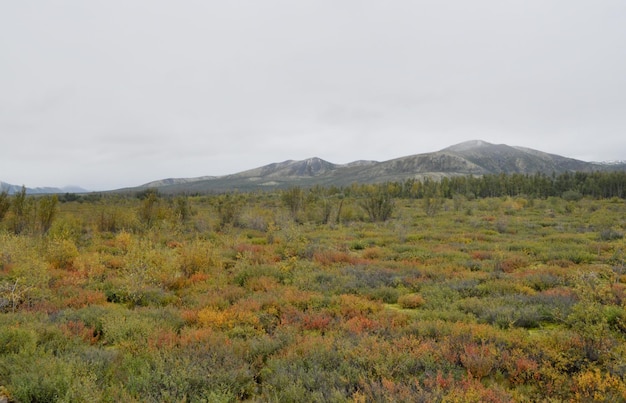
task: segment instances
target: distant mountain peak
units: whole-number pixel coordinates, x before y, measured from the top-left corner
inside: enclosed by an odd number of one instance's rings
[[[481,140],[470,140],[445,148],[441,151],[446,151],[459,152],[468,151],[481,148],[494,146],[494,144]]]
[[[304,160],[302,161],[305,162],[310,163],[314,163],[321,162],[325,163],[328,162],[318,157],[311,157]]]
[[[314,156],[301,160],[287,160],[228,175],[191,178],[172,178],[155,181],[133,188],[119,189],[126,192],[143,190],[147,187],[155,187],[164,193],[199,193],[277,188],[286,188],[290,186],[349,186],[354,183],[372,183],[395,182],[427,178],[435,179],[463,175],[507,174],[529,174],[542,173],[548,175],[565,172],[626,171],[626,163],[591,163],[544,152],[528,148],[503,144],[494,144],[481,140],[470,140],[433,152],[411,155],[381,162],[361,160],[343,164],[335,164]],[[28,193],[64,193],[70,189],[43,188],[27,189]],[[18,191],[22,188],[0,182],[0,190]]]
[[[55,187],[40,187],[32,188],[26,187],[26,194],[52,194],[75,193],[85,193],[90,192],[83,188],[76,186],[66,186],[61,188]],[[5,192],[5,191],[9,194],[13,194],[21,192],[22,186],[20,185],[16,185],[7,183],[0,181],[0,192]]]
[[[302,160],[289,160],[267,165],[235,174],[187,183],[167,184],[160,188],[165,192],[200,192],[282,188],[293,186],[333,185],[338,186],[348,186],[354,183],[379,183],[391,181],[401,182],[410,179],[430,178],[435,179],[463,175],[512,174],[527,174],[542,173],[547,175],[565,172],[590,172],[598,170],[626,170],[626,166],[618,164],[612,165],[595,164],[547,153],[533,149],[503,144],[494,144],[481,140],[471,140],[448,147],[436,152],[411,155],[381,162],[371,161],[357,161],[346,164],[334,164],[317,157],[313,157]]]

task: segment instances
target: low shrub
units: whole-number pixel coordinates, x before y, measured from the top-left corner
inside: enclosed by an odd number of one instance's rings
[[[406,294],[399,297],[397,301],[400,306],[405,309],[414,309],[422,307],[426,301],[421,295],[417,294]]]

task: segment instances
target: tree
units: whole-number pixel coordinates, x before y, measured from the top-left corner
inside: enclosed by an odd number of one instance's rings
[[[55,194],[51,196],[44,196],[39,200],[38,219],[40,229],[44,234],[49,230],[56,215],[57,210],[58,198]]]
[[[284,205],[288,208],[292,215],[294,219],[296,219],[300,211],[304,209],[305,203],[305,198],[304,191],[299,187],[293,187],[284,191],[281,197]]]
[[[216,205],[218,214],[220,220],[218,225],[218,229],[222,229],[229,225],[236,225],[240,218],[242,207],[242,202],[241,197],[229,194],[226,194],[218,196]]]
[[[192,212],[188,197],[184,196],[180,196],[175,199],[174,204],[174,210],[175,214],[180,221],[184,223],[184,222],[188,221],[191,216]]]
[[[11,226],[12,231],[16,234],[20,234],[27,228],[29,221],[30,206],[27,199],[26,194],[26,189],[23,185],[20,192],[15,194],[12,201],[11,207],[13,214]]]
[[[157,191],[146,191],[145,195],[143,198],[139,211],[139,217],[143,223],[145,223],[148,227],[152,226],[157,218],[158,214],[158,209],[159,199]]]
[[[392,196],[380,186],[368,189],[360,203],[361,207],[366,211],[371,221],[375,222],[380,221],[385,221],[390,218],[395,207],[395,203]]]
[[[4,217],[10,208],[11,204],[10,200],[9,199],[8,192],[4,189],[0,194],[0,221],[2,221]]]

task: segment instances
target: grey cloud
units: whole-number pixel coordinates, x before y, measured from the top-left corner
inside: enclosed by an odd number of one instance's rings
[[[363,158],[380,160],[434,150],[472,138],[524,146],[584,159],[626,159],[626,118],[623,113],[626,102],[626,55],[621,51],[626,33],[626,3],[619,1],[460,1],[288,1],[284,0],[211,2],[186,0],[174,3],[165,0],[32,2],[3,2],[0,14],[0,180],[33,186],[77,184],[95,189],[140,183],[166,176],[195,176],[230,173],[279,160],[317,156],[341,163]]]

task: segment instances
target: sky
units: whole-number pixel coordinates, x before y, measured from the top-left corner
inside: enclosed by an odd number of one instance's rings
[[[339,164],[363,159],[380,161],[438,150],[463,141],[478,139],[493,143],[521,146],[588,161],[626,160],[626,2],[622,0],[225,0],[22,0],[0,2],[0,181],[29,187],[77,185],[90,190],[118,189],[164,178],[230,174],[289,159],[298,160],[315,156]]]

